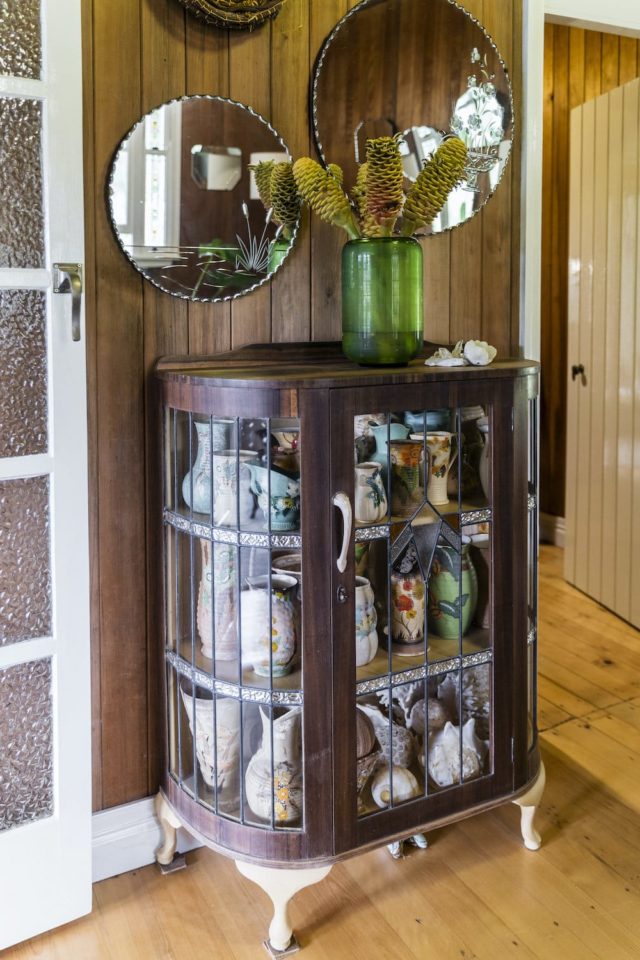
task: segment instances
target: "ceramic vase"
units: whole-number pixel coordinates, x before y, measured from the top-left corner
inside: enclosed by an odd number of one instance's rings
[[[410,429],[403,424],[395,422],[389,424],[385,423],[371,427],[372,432],[375,440],[375,450],[371,456],[371,460],[379,463],[382,467],[383,477],[386,477],[387,464],[388,458],[388,441],[408,439]]]
[[[251,579],[242,589],[240,599],[241,605],[242,665],[251,666],[255,673],[264,677],[282,677],[290,673],[297,644],[298,617],[294,597],[298,581],[293,577],[282,575],[272,575],[270,588],[268,576],[259,576]]]
[[[272,816],[278,824],[293,824],[301,818],[303,798],[301,740],[301,707],[294,707],[281,716],[272,720],[263,709],[259,710],[262,722],[263,734],[260,747],[250,760],[245,774],[245,795],[248,804],[254,815],[269,822]],[[270,749],[273,735],[273,755]]]
[[[405,411],[403,416],[404,422],[412,431],[422,434],[425,429],[426,424],[426,431],[436,431],[447,430],[450,424],[450,410],[446,408],[421,411]]]
[[[246,464],[251,474],[251,490],[257,497],[259,506],[264,518],[265,526],[270,523],[271,531],[284,531],[298,529],[300,518],[300,483],[298,474],[291,474],[276,468],[269,469],[255,462]]]
[[[214,658],[214,630],[215,628],[215,659],[225,661],[237,659],[238,655],[236,616],[236,587],[237,577],[235,548],[229,545],[200,539],[202,569],[197,598],[197,626],[203,655],[208,658]],[[212,607],[212,590],[214,595],[213,610]]]
[[[342,256],[342,343],[344,355],[357,363],[375,365],[405,364],[416,356],[423,343],[424,314],[423,305],[423,256],[421,244],[412,237],[380,237],[351,240],[344,246]]]
[[[195,421],[195,426],[197,434],[197,445],[196,458],[192,468],[184,477],[182,485],[182,493],[184,501],[193,512],[204,513],[209,513],[211,508],[211,472],[212,468],[211,455],[211,434],[209,422],[202,423]]]
[[[376,447],[375,439],[372,432],[372,426],[377,425],[386,424],[386,414],[382,413],[375,413],[360,415],[354,417],[354,464],[370,461]]]
[[[377,617],[374,594],[370,582],[366,578],[356,576],[355,611],[356,667],[363,666],[373,660],[378,650]]]
[[[383,484],[380,464],[374,461],[357,464],[355,468],[355,488],[354,509],[356,520],[365,523],[377,523],[386,517],[388,508],[386,492]]]
[[[208,786],[224,792],[230,800],[237,795],[239,789],[240,751],[240,702],[230,698],[218,698],[215,703],[215,724],[216,736],[214,745],[214,699],[194,698],[182,689],[181,693],[192,736],[194,735],[194,702],[195,704],[195,730],[196,754],[203,779]]]
[[[255,456],[251,451],[225,449],[213,454],[213,461],[214,526],[235,526],[248,518],[253,507],[253,501],[249,486],[250,478],[244,465]]]
[[[452,440],[455,435],[447,431],[427,432],[427,446],[429,453],[429,463],[427,493],[428,500],[435,506],[448,504],[447,482],[450,470],[457,458],[457,450],[452,453]],[[418,435],[413,435],[411,439],[423,439]]]
[[[406,645],[410,645],[422,643],[424,639],[425,601],[425,591],[424,582],[419,571],[405,574],[393,572],[391,578],[392,632],[392,638],[395,643]]]
[[[469,628],[476,610],[478,589],[476,572],[469,554],[469,544],[463,542],[460,553],[449,545],[441,543],[436,547],[429,580],[428,597],[428,629],[444,639],[457,639],[461,632],[464,637]]]
[[[406,439],[404,440],[391,440],[390,445],[390,451],[391,473],[390,477],[391,499],[391,511],[393,516],[405,517],[413,515],[424,499],[424,492],[420,482],[420,465],[423,459],[424,449],[423,442],[418,440]]]

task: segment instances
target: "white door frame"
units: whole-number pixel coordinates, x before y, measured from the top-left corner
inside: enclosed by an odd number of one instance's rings
[[[542,167],[543,99],[544,27],[545,19],[577,27],[620,34],[640,38],[640,0],[524,0],[523,65],[524,86],[523,123],[524,139],[521,244],[524,273],[521,293],[520,344],[526,357],[540,359],[541,312]]]

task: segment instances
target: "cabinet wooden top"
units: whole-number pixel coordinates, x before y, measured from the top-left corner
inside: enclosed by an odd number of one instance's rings
[[[424,365],[424,359],[432,354],[437,345],[426,343],[420,356],[407,365],[395,367],[366,367],[358,365],[343,357],[340,342],[264,344],[253,345],[212,357],[190,356],[161,358],[156,365],[156,375],[163,380],[193,385],[238,387],[244,385],[260,388],[285,389],[371,386],[379,384],[456,381],[513,378],[537,373],[539,365],[535,361],[512,359],[496,361],[485,367],[429,367]]]

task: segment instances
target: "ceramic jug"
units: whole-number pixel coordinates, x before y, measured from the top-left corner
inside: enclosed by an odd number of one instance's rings
[[[354,509],[356,520],[365,523],[377,523],[386,517],[388,508],[386,492],[382,480],[380,463],[373,461],[356,464],[355,469],[355,486]]]
[[[263,730],[261,746],[248,763],[245,778],[245,794],[248,805],[254,814],[264,820],[270,821],[272,816],[276,822],[281,824],[297,822],[301,818],[303,798],[301,739],[301,707],[293,707],[282,716],[272,719],[259,707]],[[273,757],[270,749],[273,734]]]
[[[298,475],[288,473],[276,468],[269,469],[255,462],[248,462],[247,466],[251,475],[251,490],[257,497],[259,506],[264,518],[266,527],[270,519],[271,530],[276,531],[293,530],[299,528],[300,512],[300,483]]]
[[[198,592],[197,607],[197,626],[203,655],[208,658],[213,658],[214,625],[215,627],[215,660],[235,660],[238,656],[237,630],[236,623],[236,586],[237,576],[235,547],[226,544],[200,539],[202,568]],[[212,572],[212,550],[214,555]],[[212,587],[214,595],[212,608]],[[213,619],[215,614],[215,626]]]
[[[373,660],[378,650],[377,615],[375,608],[375,597],[369,580],[363,577],[356,576],[355,615],[356,627],[355,631],[356,641],[356,667],[363,666]]]
[[[419,571],[407,573],[399,573],[393,572],[391,576],[392,632],[392,638],[395,643],[409,645],[422,643],[424,638],[425,590],[422,576]]]
[[[448,504],[447,483],[449,472],[457,458],[457,449],[452,453],[452,440],[456,435],[446,431],[427,432],[427,447],[429,455],[427,498],[435,506]],[[423,440],[423,434],[411,434],[411,440]]]
[[[386,478],[387,473],[388,453],[388,440],[400,440],[405,439],[409,436],[410,428],[404,424],[393,422],[389,423],[389,427],[386,423],[371,426],[371,431],[374,437],[376,446],[374,451],[371,455],[371,460],[380,463],[382,467],[383,478]]]
[[[424,499],[424,492],[420,482],[420,465],[423,459],[424,447],[422,440],[391,440],[390,445],[391,474],[390,478],[391,498],[391,515],[401,517],[412,516]]]
[[[195,706],[195,728],[196,754],[203,779],[208,786],[225,792],[230,800],[239,792],[240,751],[240,702],[230,698],[217,698],[215,705],[215,719],[216,737],[214,746],[214,704],[211,698],[194,698],[182,688],[181,693],[192,736],[194,735],[194,704]]]
[[[213,472],[214,526],[237,526],[239,513],[241,522],[249,517],[253,506],[252,495],[250,489],[250,476],[246,470],[245,464],[256,456],[250,451],[225,449],[213,454]],[[238,480],[238,469],[240,473],[240,484]]]
[[[273,573],[269,589],[269,576],[260,576],[249,579],[241,591],[241,614],[242,664],[252,668],[257,675],[265,677],[282,677],[290,673],[293,659],[297,646],[298,615],[295,604],[295,594],[297,590],[297,581],[294,577]]]
[[[196,459],[192,468],[184,477],[182,485],[182,494],[185,502],[194,512],[209,513],[211,508],[211,480],[212,462],[211,457],[212,451],[223,450],[229,446],[232,431],[235,421],[229,420],[215,420],[202,422],[194,421],[194,425],[196,429],[197,441]]]
[[[450,545],[442,543],[436,547],[429,580],[428,597],[428,628],[442,638],[457,640],[461,627],[462,637],[468,631],[476,610],[478,589],[476,572],[469,554],[470,543],[462,543],[460,554]]]

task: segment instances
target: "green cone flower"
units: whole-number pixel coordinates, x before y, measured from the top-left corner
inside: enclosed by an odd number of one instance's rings
[[[410,236],[419,229],[432,222],[444,205],[452,189],[462,180],[467,158],[467,147],[458,137],[452,136],[444,140],[425,165],[408,193],[404,208],[401,235]]]
[[[286,161],[273,164],[270,181],[270,196],[274,222],[283,226],[284,239],[290,239],[299,217],[300,205],[300,200],[293,174],[292,164]]]
[[[358,215],[363,222],[365,218],[366,198],[366,188],[367,166],[366,162],[359,165],[358,170],[356,183],[351,192],[351,198],[356,208]]]
[[[333,174],[309,158],[301,158],[293,165],[293,173],[300,196],[319,217],[329,223],[343,228],[352,240],[359,238],[360,233],[348,200]]]
[[[367,140],[366,152],[367,162],[366,185],[365,232],[366,236],[390,236],[396,221],[402,211],[404,200],[403,182],[404,174],[397,137],[382,137]]]
[[[327,168],[334,177],[341,187],[344,181],[344,176],[342,168],[338,164],[330,163],[327,166]]]
[[[271,194],[271,182],[272,172],[275,165],[275,161],[269,160],[267,161],[262,161],[254,165],[249,165],[249,169],[253,171],[259,196],[266,210],[270,209],[272,205]]]

